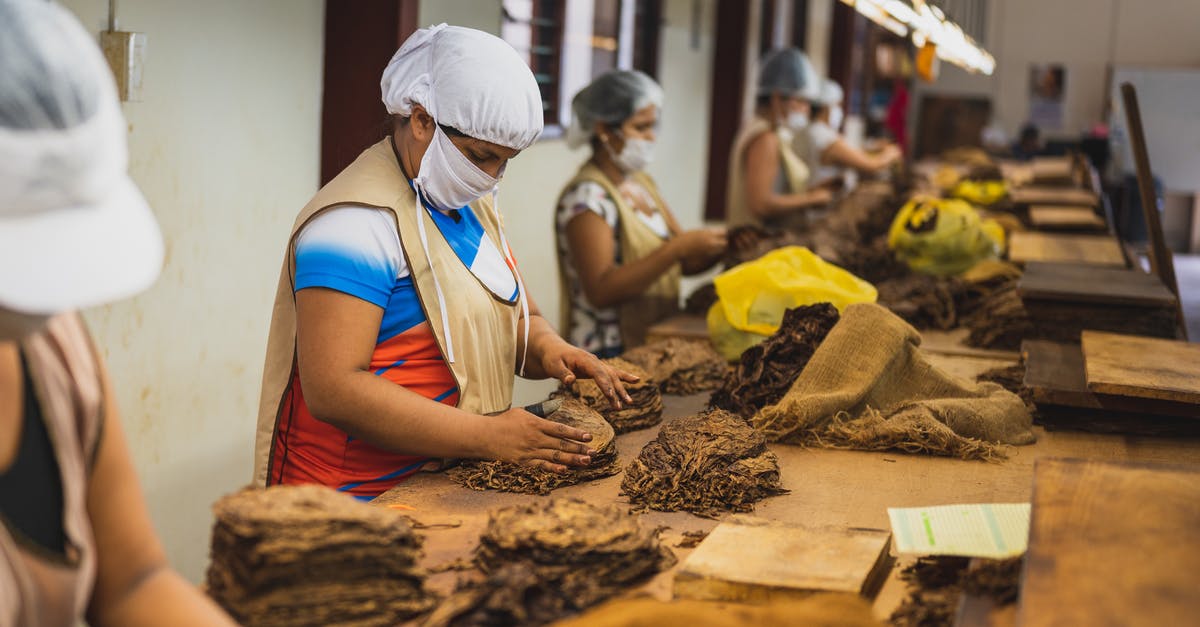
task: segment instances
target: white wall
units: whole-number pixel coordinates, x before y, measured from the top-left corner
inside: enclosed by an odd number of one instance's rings
[[[702,225],[704,183],[707,159],[715,0],[702,0],[699,48],[691,48],[692,0],[666,0],[664,10],[665,23],[660,37],[660,78],[666,97],[655,163],[648,169],[685,229]],[[531,293],[547,318],[557,325],[560,295],[553,220],[554,205],[561,189],[587,157],[586,150],[570,151],[562,139],[543,139],[509,163],[498,201],[505,216],[507,231]],[[419,22],[424,25],[442,22],[467,25],[497,33],[499,28],[499,12],[492,12],[490,3],[479,3],[468,0],[422,0],[420,7]],[[554,387],[554,383],[518,381],[514,402],[527,403],[543,399]]]
[[[268,322],[284,245],[293,217],[317,188],[324,4],[319,0],[204,0],[124,0],[119,3],[120,28],[148,34],[143,101],[122,105],[129,124],[130,170],[158,217],[165,238],[166,260],[162,277],[150,291],[134,299],[85,313],[112,372],[128,438],[157,529],[165,541],[171,561],[187,577],[198,582],[207,561],[213,500],[249,482],[253,434]],[[64,2],[93,34],[106,27],[107,3],[103,0],[68,0]]]
[[[992,98],[995,112],[1006,131],[1014,135],[1028,117],[1028,76],[1030,63],[1061,63],[1067,68],[1064,129],[1044,134],[1075,136],[1103,118],[1106,95],[1104,88],[1109,66],[1118,65],[1200,66],[1200,2],[1175,0],[997,0],[989,3],[989,32],[985,46],[998,60],[994,77],[972,75],[943,63],[941,76],[935,84],[920,84],[913,99],[914,115],[922,93],[980,94]]]

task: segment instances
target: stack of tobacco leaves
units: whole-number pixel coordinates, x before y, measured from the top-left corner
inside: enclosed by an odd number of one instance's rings
[[[713,390],[721,386],[729,371],[729,366],[708,340],[691,340],[672,338],[626,351],[622,358],[640,367],[655,381],[659,382],[662,391],[667,394],[684,395]]]
[[[576,380],[570,387],[567,393],[578,398],[605,418],[617,434],[643,429],[659,424],[662,418],[663,405],[657,382],[642,368],[621,358],[612,358],[603,361],[612,367],[639,377],[639,382],[623,384],[632,401],[622,401],[622,409],[614,409],[607,398],[593,380],[589,379]]]
[[[965,342],[971,346],[982,348],[1013,350],[1019,350],[1023,339],[1032,335],[1033,327],[1024,305],[1017,292],[1017,280],[1009,280],[986,295],[976,304],[971,313],[964,318],[963,323],[971,330]]]
[[[215,517],[207,583],[208,593],[240,623],[250,626],[391,626],[430,609],[435,601],[423,588],[424,575],[416,566],[421,542],[405,518],[391,510],[362,503],[347,495],[319,486],[282,486],[265,489],[247,489],[222,498],[214,506]]]
[[[736,413],[748,420],[762,407],[777,403],[787,391],[839,318],[838,310],[828,302],[786,310],[778,331],[769,338],[744,352],[732,375],[726,379],[725,384],[711,396],[709,406]]]
[[[1036,406],[1033,400],[1033,390],[1025,385],[1024,380],[1026,372],[1026,367],[1023,362],[1012,365],[994,368],[986,371],[976,376],[976,382],[990,382],[995,383],[1016,394],[1024,401],[1031,414],[1036,414]]]
[[[712,410],[672,421],[664,425],[656,438],[647,444],[636,459],[626,468],[621,490],[637,508],[667,511],[688,511],[701,516],[714,517],[725,511],[749,512],[760,499],[788,492],[781,485],[777,457],[767,449],[764,436],[752,428],[743,418],[724,410]]]
[[[578,399],[568,399],[547,419],[580,429],[592,435],[593,439],[587,445],[597,452],[591,456],[591,465],[584,467],[570,467],[567,473],[561,474],[535,467],[500,461],[467,461],[447,471],[448,476],[456,483],[475,490],[496,490],[529,494],[547,494],[554,489],[617,474],[620,470],[613,428],[601,415]]]
[[[476,552],[476,562],[487,577],[483,582],[464,584],[429,617],[426,627],[476,625],[543,624],[579,612],[641,582],[676,563],[673,553],[660,542],[657,530],[642,527],[637,517],[613,505],[596,506],[577,499],[549,499],[493,511]]]
[[[1012,604],[1018,600],[1022,556],[999,560],[980,559],[974,567],[970,567],[970,559],[964,557],[934,556],[920,558],[901,572],[901,579],[906,582],[908,595],[890,617],[888,622],[897,627],[930,627],[954,624],[959,604],[964,594],[988,597],[998,607]]]
[[[936,277],[918,273],[911,273],[906,276],[890,279],[877,284],[879,303],[918,329],[933,329],[946,330],[956,327],[960,322],[962,302],[966,294],[966,286],[957,279]]]

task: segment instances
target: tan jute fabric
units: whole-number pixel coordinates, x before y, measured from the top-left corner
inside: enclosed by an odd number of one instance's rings
[[[367,149],[355,161],[321,189],[298,216],[293,227],[278,284],[268,341],[255,443],[254,485],[265,486],[274,431],[296,364],[296,306],[294,294],[296,236],[310,220],[327,209],[349,205],[385,208],[395,217],[403,251],[430,328],[445,358],[447,345],[433,278],[417,229],[417,219],[424,219],[431,257],[445,298],[455,355],[454,362],[448,364],[459,389],[458,407],[480,415],[506,410],[510,405],[517,358],[517,328],[521,306],[504,302],[492,295],[453,251],[426,210],[417,215],[415,195],[404,176],[389,137]],[[503,250],[490,197],[473,202],[470,206],[498,250]]]
[[[780,403],[763,408],[753,419],[755,427],[765,432],[769,440],[809,445],[870,450],[898,449],[908,451],[975,459],[1002,457],[1005,451],[997,445],[1021,445],[1034,443],[1031,415],[1019,397],[992,383],[976,383],[953,377],[930,364],[919,351],[920,336],[915,329],[883,307],[872,303],[849,305]]]
[[[53,627],[73,627],[84,613],[90,600],[96,569],[96,547],[87,508],[88,484],[102,431],[104,401],[97,357],[83,322],[76,314],[64,314],[52,318],[44,329],[21,342],[21,349],[27,361],[36,399],[41,411],[59,468],[63,492],[63,528],[66,539],[65,555],[53,555],[4,524],[0,524],[0,627],[35,625]]]
[[[729,162],[729,172],[727,182],[727,222],[731,227],[749,225],[762,227],[773,226],[752,213],[747,206],[745,186],[745,152],[750,143],[764,132],[773,132],[770,123],[761,117],[755,116],[742,128],[735,140]],[[780,140],[779,145],[780,165],[788,188],[787,193],[800,193],[807,189],[810,177],[809,168],[795,152],[790,143]]]
[[[623,345],[626,350],[643,345],[648,327],[678,313],[682,269],[678,263],[657,279],[638,297],[621,304],[618,311]],[[629,263],[644,258],[662,246],[666,241],[651,230],[637,215],[637,211],[604,173],[589,161],[584,164],[563,190],[569,190],[582,182],[592,182],[600,185],[614,203],[618,212],[618,239],[622,263]],[[570,337],[572,320],[570,292],[565,273],[560,265],[561,325],[565,336]],[[658,212],[663,212],[665,204],[656,185],[647,174],[639,172],[630,176],[652,196]],[[561,259],[560,264],[570,262]]]

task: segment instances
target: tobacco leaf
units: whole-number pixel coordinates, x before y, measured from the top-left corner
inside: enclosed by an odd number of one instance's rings
[[[609,400],[592,379],[578,379],[567,388],[560,390],[559,394],[577,398],[599,413],[610,423],[617,434],[648,428],[660,424],[662,417],[663,405],[658,383],[641,367],[619,357],[603,360],[609,366],[639,377],[639,382],[624,384],[626,392],[632,400],[628,402],[622,401],[621,409],[614,409]]]
[[[707,340],[687,340],[676,337],[631,349],[621,356],[625,360],[638,366],[647,372],[652,380],[659,382],[662,392],[677,395],[686,395],[718,388],[724,381],[729,371],[729,366]]]

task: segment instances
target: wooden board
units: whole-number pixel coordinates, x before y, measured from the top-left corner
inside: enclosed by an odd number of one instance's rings
[[[1071,205],[1093,207],[1099,206],[1098,196],[1093,192],[1083,189],[1030,185],[1011,189],[1009,196],[1011,201],[1017,204],[1032,205]]]
[[[674,594],[681,598],[721,601],[762,602],[791,597],[802,597],[815,592],[841,592],[873,597],[892,565],[888,549],[891,533],[879,529],[809,528],[743,517],[735,517],[730,521],[719,524],[684,562],[675,576]]]
[[[1021,345],[1026,367],[1024,383],[1031,391],[1033,400],[1039,407],[1052,406],[1093,410],[1095,420],[1118,425],[1123,422],[1152,423],[1158,417],[1200,418],[1200,406],[1187,403],[1095,393],[1088,389],[1083,353],[1079,345],[1037,340],[1027,340]],[[1089,421],[1089,414],[1076,412],[1072,417],[1076,423]],[[1154,424],[1155,429],[1181,426],[1174,424]],[[1157,422],[1174,423],[1170,420]]]
[[[1019,357],[1019,353],[1015,351],[971,347],[966,344],[966,340],[970,333],[970,329],[963,327],[946,331],[931,329],[921,331],[921,339],[920,348],[924,353],[946,355],[961,356],[995,360],[1016,361]]]
[[[1200,499],[1200,466],[1133,464],[1043,458],[1035,463],[1029,548],[1022,576],[1017,624],[1027,627],[1082,625],[1121,625],[1128,626],[1195,625],[1200,612]]]
[[[1024,300],[1043,300],[1164,307],[1173,307],[1176,300],[1174,295],[1165,287],[1157,276],[1144,272],[1139,269],[1101,267],[1081,264],[1031,262],[1027,265],[1017,287],[1018,295]]]
[[[1036,184],[1069,184],[1073,181],[1074,169],[1074,159],[1068,155],[1058,157],[1034,157],[1029,164],[1032,181]]]
[[[1035,205],[1029,208],[1030,221],[1035,228],[1042,230],[1064,230],[1097,231],[1106,229],[1106,222],[1101,216],[1097,215],[1093,208],[1084,206],[1069,206]]]
[[[646,341],[650,343],[671,338],[694,339],[708,339],[709,335],[706,322],[703,316],[683,314],[668,319],[652,326],[647,330]]]
[[[1200,405],[1200,345],[1181,341],[1090,331],[1084,331],[1081,337],[1088,389],[1097,393],[1163,400]]]
[[[1014,232],[1011,236],[1008,253],[1009,259],[1015,263],[1040,262],[1079,263],[1122,267],[1126,266],[1125,256],[1119,244],[1113,236],[1105,235],[1051,234],[1035,232]]]

